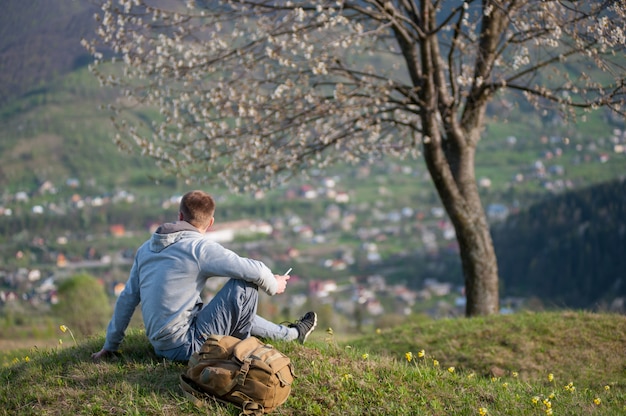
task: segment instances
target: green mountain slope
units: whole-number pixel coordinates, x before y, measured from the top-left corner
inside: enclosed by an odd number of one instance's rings
[[[82,37],[93,36],[96,25],[93,17],[96,7],[96,3],[70,0],[35,0],[27,2],[16,0],[5,0],[0,15],[0,185],[8,192],[24,191],[31,192],[46,181],[51,181],[57,186],[71,178],[76,178],[83,183],[89,182],[104,191],[136,180],[146,181],[145,169],[159,175],[151,161],[120,152],[112,140],[114,133],[107,114],[99,109],[114,100],[115,92],[100,88],[95,77],[88,73],[86,66],[91,59],[80,43]]]
[[[150,172],[159,175],[151,160],[121,152],[113,141],[115,132],[107,113],[100,108],[115,99],[114,92],[100,88],[95,79],[85,67],[74,71],[39,89],[30,92],[0,109],[0,185],[12,192],[19,190],[34,190],[47,179],[58,185],[70,178],[76,178],[83,182],[89,182],[106,190],[116,186],[131,183],[135,180],[145,181]]]

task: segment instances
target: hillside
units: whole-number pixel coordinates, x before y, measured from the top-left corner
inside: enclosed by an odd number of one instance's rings
[[[407,282],[418,290],[427,278],[461,284],[456,247],[449,234],[451,226],[440,210],[441,206],[421,160],[377,160],[370,166],[339,166],[304,177],[296,177],[291,183],[259,200],[247,195],[237,197],[210,184],[191,184],[158,171],[153,161],[118,150],[106,106],[117,98],[115,91],[101,88],[86,67],[85,54],[79,43],[81,35],[92,30],[91,2],[61,0],[22,2],[7,0],[0,15],[0,78],[0,113],[0,185],[3,189],[0,207],[14,214],[1,217],[0,256],[10,274],[19,269],[36,268],[52,273],[58,251],[76,259],[84,255],[85,247],[94,245],[103,255],[117,249],[129,250],[107,234],[111,223],[121,224],[139,235],[147,230],[146,224],[166,218],[169,213],[160,206],[163,200],[190,186],[204,186],[222,194],[220,220],[258,217],[284,224],[294,217],[317,235],[304,238],[288,228],[249,253],[291,263],[301,261],[296,270],[311,278],[383,275],[392,283]],[[624,120],[613,120],[604,111],[589,114],[585,123],[563,126],[550,117],[538,117],[526,107],[511,107],[495,101],[490,108],[490,119],[477,154],[477,175],[485,208],[504,206],[510,212],[526,209],[536,202],[614,179],[626,171]],[[585,233],[563,232],[563,228],[543,226],[556,219],[547,215],[538,220],[517,220],[518,228],[511,221],[502,236],[515,237],[515,241],[498,240],[497,249],[502,254],[503,290],[520,295],[543,292],[550,306],[598,307],[595,299],[625,288],[619,285],[623,240],[612,240],[611,249],[605,250],[606,236],[620,229],[610,224],[624,217],[615,216],[602,225],[602,234],[591,226]],[[338,220],[327,219],[328,209],[338,207],[329,197],[304,198],[300,192],[304,188],[322,189],[322,182],[330,178],[337,185],[331,190],[348,192],[351,202],[340,205]],[[81,210],[72,202],[75,196],[88,200],[110,200],[117,193],[135,196],[132,204],[93,206]],[[322,263],[344,256],[352,260],[357,255],[354,267],[329,271]],[[381,261],[373,266],[366,258],[364,241],[375,240]],[[283,257],[288,245],[296,246],[304,254],[298,259]],[[603,204],[617,204],[617,199],[608,191],[601,200]],[[68,235],[71,245],[58,245],[58,235]],[[566,227],[577,230],[585,225],[567,221]],[[45,216],[32,212],[34,206],[47,210]],[[582,255],[593,244],[594,257]],[[584,282],[582,294],[572,280]],[[598,207],[585,197],[589,211]],[[433,249],[424,242],[435,239],[437,246]],[[28,196],[28,203],[17,199],[17,194]],[[580,297],[594,295],[593,303]],[[566,283],[573,293],[562,292]],[[592,242],[574,237],[594,237]],[[557,233],[546,238],[547,230]],[[15,253],[27,253],[18,259]],[[350,222],[345,230],[343,221]]]
[[[91,58],[80,43],[81,37],[92,37],[96,26],[93,18],[97,3],[69,0],[34,0],[28,2],[5,0],[0,15],[0,153],[0,185],[10,192],[37,189],[44,181],[57,180],[62,183],[69,178],[77,178],[84,182],[90,181],[107,189],[112,189],[118,184],[134,181],[133,171],[144,182],[146,175],[143,169],[147,167],[150,172],[156,172],[151,162],[120,152],[112,140],[114,134],[108,116],[98,109],[115,98],[114,91],[100,89],[95,78],[86,70]]]
[[[26,2],[19,0],[3,0],[0,16],[0,107],[14,99],[43,86],[47,82],[51,81],[85,65],[89,60],[89,56],[80,44],[81,37],[93,32],[95,25],[92,17],[95,7],[91,2],[70,0],[30,0]]]
[[[536,204],[494,227],[494,244],[496,248],[502,285],[508,295],[525,297],[534,294],[549,307],[560,307],[564,306],[577,308],[626,310],[623,302],[626,297],[626,285],[624,281],[626,266],[626,225],[623,220],[626,216],[626,179],[617,180],[559,195]]]
[[[82,183],[91,183],[94,189],[112,190],[118,185],[132,184],[136,180],[140,184],[151,183],[147,176],[151,174],[159,175],[152,161],[120,151],[113,141],[115,133],[107,114],[99,108],[115,98],[114,91],[101,89],[95,79],[85,67],[70,73],[0,108],[0,123],[2,138],[0,145],[0,186],[11,192],[21,191],[33,192],[44,182],[51,181],[58,187],[71,178],[76,178]]]
[[[31,191],[47,180],[72,177],[84,182],[95,181],[105,189],[120,186],[148,187],[163,177],[151,161],[119,152],[113,142],[115,134],[107,110],[100,110],[115,100],[115,91],[99,88],[96,78],[87,73],[86,66],[91,60],[80,44],[81,37],[94,37],[95,24],[93,14],[96,3],[67,0],[34,0],[26,3],[16,0],[5,0],[0,15],[0,163],[0,185],[13,192],[18,190]],[[575,126],[562,126],[552,117],[533,115],[529,107],[519,103],[519,107],[505,105],[506,97],[490,106],[491,117],[477,156],[477,179],[487,179],[492,186],[487,194],[509,192],[508,199],[523,199],[550,191],[571,187],[577,187],[612,179],[626,164],[624,154],[614,155],[614,145],[625,139],[614,133],[614,128],[623,129],[623,120],[614,120],[603,111],[588,115],[588,121]],[[563,172],[560,185],[546,184],[556,172]],[[534,165],[538,159],[544,163],[541,178]],[[416,169],[423,169],[423,160],[406,163]],[[354,172],[340,166],[336,171],[347,177]],[[547,153],[554,155],[552,161],[542,160]],[[360,182],[349,186],[367,186]]]
[[[626,411],[623,352],[626,348],[626,320],[624,316],[571,312],[563,312],[421,322],[398,328],[388,328],[362,338],[346,341],[322,330],[314,332],[312,341],[304,345],[280,343],[274,345],[291,357],[297,377],[289,399],[272,414],[283,415],[525,415],[618,415]],[[203,409],[196,408],[182,396],[177,377],[185,369],[185,365],[163,361],[154,356],[142,332],[133,330],[127,338],[120,356],[114,360],[93,364],[89,354],[99,349],[103,341],[100,337],[77,341],[75,346],[68,334],[59,334],[64,341],[64,348],[16,350],[0,355],[0,415],[78,414],[83,415],[128,414],[157,415],[239,415],[238,409],[211,402]]]

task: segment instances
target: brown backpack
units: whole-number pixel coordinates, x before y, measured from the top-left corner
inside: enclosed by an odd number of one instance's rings
[[[254,336],[243,340],[230,336],[210,335],[199,351],[194,353],[189,361],[187,371],[180,376],[180,383],[185,395],[197,405],[203,405],[202,398],[209,396],[218,400],[233,403],[242,408],[242,415],[259,415],[270,412],[286,401],[291,391],[291,386],[295,377],[290,358],[270,345],[265,344]]]

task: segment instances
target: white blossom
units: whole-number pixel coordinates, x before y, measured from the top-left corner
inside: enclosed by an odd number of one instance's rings
[[[437,143],[437,136],[423,131],[422,106],[443,98],[453,103],[453,113],[460,114],[468,96],[480,89],[489,98],[500,90],[510,88],[525,94],[532,105],[560,108],[570,105],[593,107],[610,101],[612,108],[622,108],[624,75],[621,65],[626,41],[625,2],[560,2],[556,0],[530,0],[526,2],[463,2],[461,9],[441,7],[433,12],[444,26],[422,27],[424,23],[397,5],[383,13],[379,2],[365,0],[350,8],[344,1],[227,2],[229,7],[208,9],[203,1],[151,2],[148,7],[140,0],[105,1],[97,15],[99,41],[116,53],[117,64],[104,65],[105,56],[96,40],[82,39],[81,44],[95,57],[91,69],[102,84],[120,86],[135,111],[154,106],[161,115],[152,121],[151,130],[137,128],[131,120],[116,122],[122,133],[115,141],[123,144],[125,136],[160,163],[200,177],[211,176],[212,166],[232,185],[254,188],[276,182],[283,168],[325,166],[337,161],[370,159],[373,155],[420,156],[420,145]],[[502,33],[493,33],[498,52],[480,51],[481,29],[485,20],[502,21]],[[601,81],[584,73],[573,74],[563,71],[563,63],[581,60],[607,74]],[[427,32],[442,53],[438,61],[423,62],[423,48],[427,47]],[[420,82],[425,79],[436,79],[437,100],[429,100]],[[454,120],[431,107],[441,131]],[[543,75],[550,74],[568,94],[556,93]],[[125,117],[122,109],[111,110],[115,119]],[[441,74],[424,73],[427,68],[438,68]],[[425,7],[433,2],[413,2],[418,7]],[[458,14],[448,19],[443,14],[451,11]],[[485,58],[480,68],[478,56]]]

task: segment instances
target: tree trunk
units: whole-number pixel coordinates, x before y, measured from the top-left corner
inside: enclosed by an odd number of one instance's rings
[[[465,284],[467,316],[495,314],[498,310],[498,274],[496,257],[486,217],[478,192],[475,176],[475,153],[484,119],[487,101],[489,95],[480,89],[472,89],[463,112],[459,111],[460,105],[448,85],[447,68],[436,34],[436,9],[430,1],[422,0],[421,5],[422,25],[430,30],[420,39],[419,58],[411,43],[403,39],[400,28],[396,33],[419,98],[415,104],[421,109],[419,114],[424,156],[431,177],[446,211],[454,226],[459,247]],[[481,59],[481,65],[488,61],[494,56],[486,56]]]
[[[499,308],[498,272],[497,261],[489,228],[481,203],[477,194],[473,194],[466,198],[467,213],[461,215],[461,218],[451,219],[454,224],[460,249],[460,253],[465,284],[466,304],[466,316],[487,315],[497,313]]]
[[[466,316],[490,315],[498,312],[499,306],[498,275],[497,261],[488,223],[479,195],[475,179],[474,162],[475,149],[471,146],[454,147],[444,152],[444,147],[450,139],[443,139],[435,130],[431,130],[434,134],[424,144],[424,158],[440,198],[454,226],[459,247],[465,285],[466,301]]]

